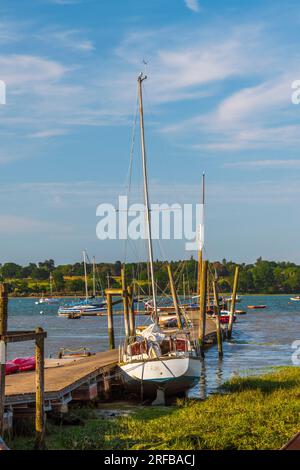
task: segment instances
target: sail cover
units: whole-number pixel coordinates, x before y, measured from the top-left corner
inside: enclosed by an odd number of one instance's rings
[[[162,342],[165,337],[165,335],[157,324],[153,323],[148,327],[141,333],[141,336],[149,341],[156,342]]]

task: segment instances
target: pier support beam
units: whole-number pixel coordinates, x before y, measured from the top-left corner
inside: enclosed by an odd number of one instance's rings
[[[202,262],[201,282],[200,289],[199,307],[200,307],[199,315],[200,313],[199,330],[199,336],[198,334],[199,339],[200,353],[202,358],[204,358],[204,345],[205,341],[206,323],[206,314],[207,292],[207,277],[208,261],[206,260]]]
[[[231,303],[230,314],[228,330],[228,338],[230,339],[232,335],[233,321],[235,309],[236,299],[237,289],[238,285],[239,273],[239,266],[237,266],[235,270],[234,280],[232,296]]]
[[[218,350],[219,357],[222,359],[223,355],[222,334],[220,322],[220,315],[219,300],[218,296],[217,283],[215,279],[213,279],[213,283],[212,284],[213,288],[214,302],[214,311],[216,319],[217,338]]]
[[[128,297],[129,317],[129,327],[130,339],[133,343],[135,340],[135,320],[134,303],[133,288],[132,286],[128,286]]]
[[[45,449],[45,422],[44,399],[44,336],[39,333],[43,333],[43,329],[39,327],[35,329],[37,334],[36,341],[35,355],[36,357],[36,432],[35,449],[40,450]]]
[[[125,335],[127,342],[128,340],[130,335],[129,326],[129,322],[128,303],[128,294],[126,285],[125,270],[123,267],[121,270],[122,290],[123,301],[124,315],[124,321]]]
[[[111,350],[115,348],[114,326],[113,321],[113,313],[112,298],[112,294],[107,293],[106,295],[107,303],[107,313],[108,329],[109,345],[109,349]]]
[[[176,314],[177,322],[178,329],[182,329],[181,319],[181,315],[178,302],[178,298],[174,283],[173,275],[170,264],[168,264],[167,267],[171,292],[174,306]]]
[[[5,398],[5,380],[6,358],[6,343],[4,339],[0,339],[0,439],[4,432],[4,420]],[[7,284],[0,284],[0,337],[7,335],[7,315],[8,295]]]

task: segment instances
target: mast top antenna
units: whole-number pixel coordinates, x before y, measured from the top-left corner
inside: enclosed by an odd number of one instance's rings
[[[138,77],[138,81],[142,82],[143,80],[147,79],[147,75],[146,75],[142,72],[141,72]]]

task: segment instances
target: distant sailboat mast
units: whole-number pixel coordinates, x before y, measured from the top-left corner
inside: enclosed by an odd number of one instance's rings
[[[143,103],[142,86],[142,82],[148,77],[142,73],[138,76],[138,91],[139,99],[140,121],[141,144],[142,150],[142,163],[143,169],[144,191],[144,200],[146,208],[146,221],[148,244],[148,249],[150,269],[151,285],[153,301],[154,317],[156,324],[158,321],[157,311],[156,292],[154,275],[153,258],[153,251],[151,231],[151,220],[149,198],[148,188],[147,165],[146,156],[145,141],[144,124]]]
[[[88,300],[88,288],[87,277],[86,260],[86,252],[84,249],[83,254],[84,268],[85,284],[85,292],[86,300]]]
[[[94,255],[93,260],[93,297],[96,297],[96,278],[95,280],[96,274],[95,257]]]

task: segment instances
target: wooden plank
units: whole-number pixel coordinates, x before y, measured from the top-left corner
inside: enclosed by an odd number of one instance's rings
[[[42,338],[46,338],[48,333],[44,332],[37,333],[34,331],[20,332],[16,331],[14,332],[9,332],[5,335],[0,336],[0,340],[4,340],[7,343],[11,343],[29,341],[34,341],[37,339]]]

